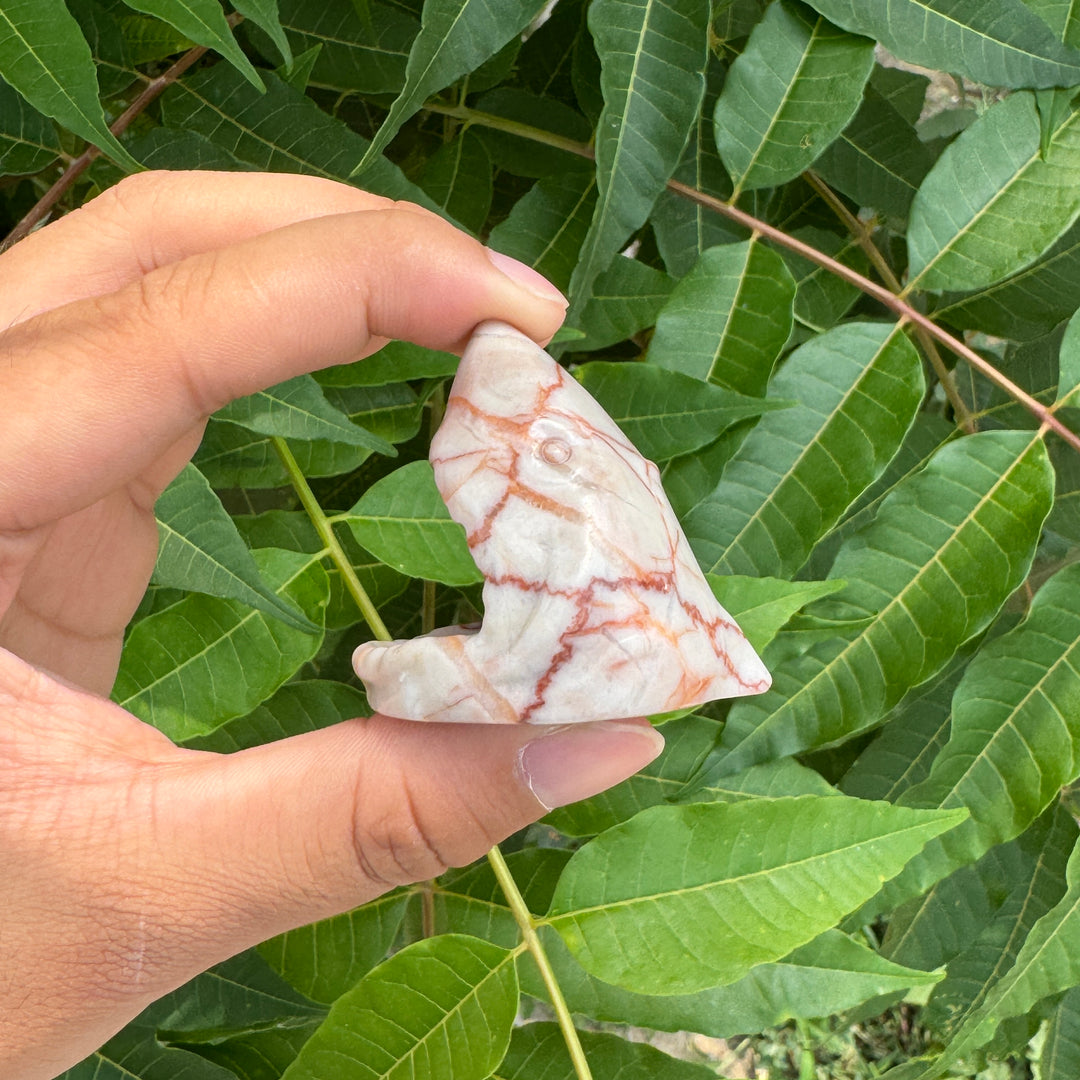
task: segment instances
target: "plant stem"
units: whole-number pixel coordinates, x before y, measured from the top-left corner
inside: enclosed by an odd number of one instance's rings
[[[563,993],[536,930],[536,922],[529,911],[498,846],[488,852],[488,860],[503,891],[523,936],[525,946],[533,956],[550,997],[556,1016],[570,1055],[578,1080],[592,1080],[592,1075]]]
[[[288,474],[290,481],[311,521],[373,634],[379,640],[390,641],[391,637],[333,531],[333,526],[318,502],[285,439],[273,436],[272,443]]]
[[[428,102],[423,106],[424,110],[504,132],[546,145],[589,159],[594,157],[593,150],[588,144],[503,117],[478,111],[463,105],[448,105],[436,102]]]
[[[902,293],[902,286],[883,254],[874,242],[870,230],[858,217],[853,214],[827,183],[811,170],[806,170],[803,176],[843,223],[877,271],[883,283],[895,294]],[[971,413],[958,390],[953,372],[947,368],[934,341],[922,327],[913,324],[913,330],[937,377],[952,408],[958,424],[967,434],[973,433],[977,428]]]

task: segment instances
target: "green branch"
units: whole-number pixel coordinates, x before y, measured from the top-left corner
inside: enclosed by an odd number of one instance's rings
[[[291,483],[318,534],[373,634],[378,640],[387,641],[393,640],[334,533],[332,524],[318,502],[285,439],[274,436],[271,441],[288,474]]]
[[[537,923],[529,911],[498,846],[488,852],[488,860],[505,895],[523,937],[524,944],[533,957],[551,999],[558,1023],[568,1049],[578,1080],[592,1080],[592,1074],[562,990],[536,930]]]

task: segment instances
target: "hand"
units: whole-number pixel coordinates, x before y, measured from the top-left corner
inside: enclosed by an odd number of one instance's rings
[[[482,319],[505,319],[543,343],[556,330],[566,302],[538,274],[491,253],[430,213],[327,181],[289,175],[150,173],[128,179],[90,204],[27,238],[0,258],[0,463],[0,1024],[0,1072],[26,1080],[52,1077],[93,1050],[155,998],[230,955],[287,929],[349,909],[391,888],[473,860],[550,807],[585,797],[625,778],[655,756],[662,742],[646,723],[586,724],[567,729],[417,725],[375,716],[228,756],[183,750],[103,698],[115,677],[123,632],[147,584],[158,547],[153,502],[196,450],[208,415],[230,400],[303,372],[362,358],[393,337],[455,352]]]

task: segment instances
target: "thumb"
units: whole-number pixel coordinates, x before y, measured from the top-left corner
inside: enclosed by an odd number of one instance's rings
[[[188,941],[201,941],[200,969],[269,936],[355,907],[396,886],[437,876],[449,867],[467,865],[504,838],[542,816],[546,810],[593,795],[630,776],[658,755],[664,740],[647,721],[610,721],[551,727],[421,724],[376,715],[226,756],[194,755],[198,802],[193,799],[192,776],[171,775],[155,799],[156,828],[173,830],[167,840],[158,835],[157,846],[181,862],[163,876],[169,883],[169,920],[188,925]]]

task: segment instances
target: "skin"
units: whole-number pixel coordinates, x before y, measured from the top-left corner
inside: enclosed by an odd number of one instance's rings
[[[473,326],[485,319],[507,320],[543,344],[561,322],[566,302],[532,270],[494,263],[481,245],[426,211],[320,179],[276,174],[147,173],[127,179],[83,208],[32,234],[0,259],[0,635],[0,1071],[27,1080],[52,1077],[85,1057],[157,997],[238,951],[285,930],[347,910],[392,888],[465,864],[556,805],[586,797],[623,779],[654,758],[662,744],[645,722],[593,723],[562,729],[412,724],[375,715],[229,756],[184,750],[108,701],[125,629],[150,577],[158,544],[153,502],[197,448],[208,415],[232,399],[306,371],[363,358],[393,337],[460,352]]]

